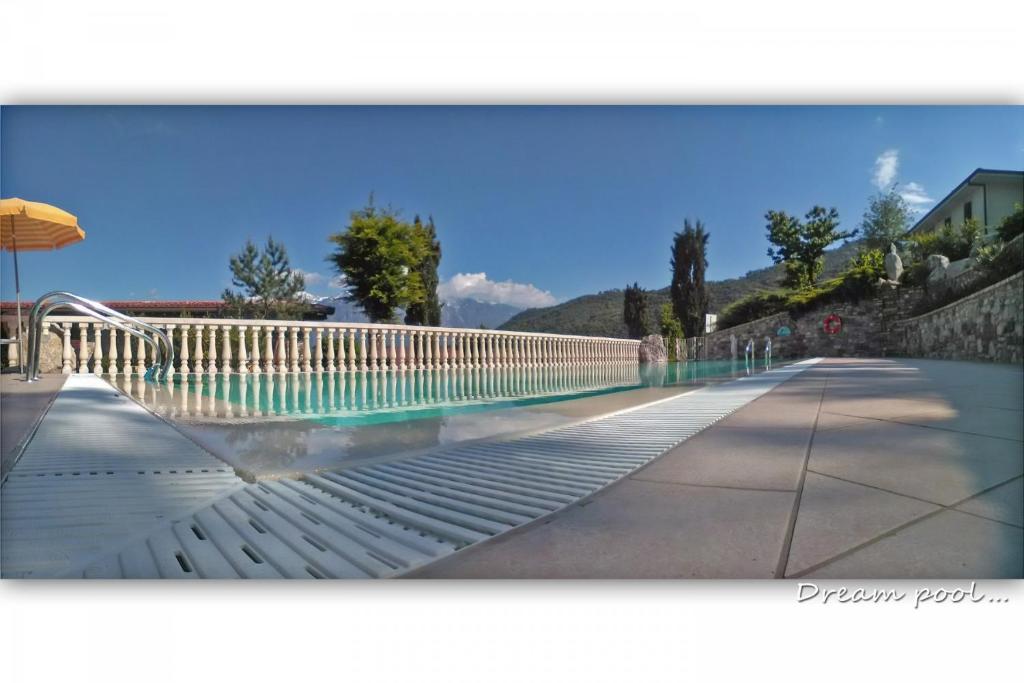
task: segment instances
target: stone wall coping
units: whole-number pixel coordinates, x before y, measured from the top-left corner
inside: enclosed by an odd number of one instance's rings
[[[956,300],[944,306],[917,316],[900,320],[894,322],[895,326],[910,323],[931,316],[936,315],[944,311],[961,305],[964,303],[976,298],[980,298],[991,291],[1017,280],[1024,278],[1024,270],[971,294]]]

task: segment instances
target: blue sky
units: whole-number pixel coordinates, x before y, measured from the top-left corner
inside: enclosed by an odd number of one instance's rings
[[[702,219],[710,231],[710,279],[733,277],[769,264],[763,214],[770,208],[802,213],[815,203],[837,207],[844,227],[855,227],[875,186],[895,183],[923,211],[977,167],[1024,169],[1024,109],[1017,107],[4,107],[0,114],[0,195],[49,202],[77,214],[88,235],[86,241],[60,251],[20,255],[23,294],[27,299],[59,287],[97,298],[217,298],[230,281],[227,260],[250,237],[259,242],[271,234],[287,245],[293,265],[309,273],[308,291],[333,295],[327,235],[344,228],[349,212],[363,205],[372,190],[378,202],[435,218],[444,252],[440,273],[445,293],[523,306],[550,303],[638,281],[650,289],[667,285],[670,239],[686,217]],[[2,297],[14,297],[10,253],[3,253]]]

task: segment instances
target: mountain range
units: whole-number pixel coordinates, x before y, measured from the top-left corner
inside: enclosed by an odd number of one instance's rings
[[[585,295],[550,307],[529,309],[519,312],[498,328],[507,330],[618,337],[626,337],[627,333],[622,319],[623,307],[623,292],[620,288],[593,294]],[[751,271],[741,277],[706,283],[709,296],[709,313],[719,312],[729,304],[754,292],[779,288],[785,270],[781,264]],[[825,253],[822,278],[834,277],[845,268],[860,246],[859,242],[851,242]],[[657,320],[662,304],[671,302],[669,287],[648,291],[648,312],[652,329],[658,329]]]
[[[621,289],[614,289],[592,294],[584,295],[550,307],[525,309],[505,304],[483,302],[469,298],[449,299],[442,306],[442,326],[458,328],[481,328],[597,336],[626,337],[626,330],[622,319],[623,293]],[[707,283],[710,312],[719,312],[729,304],[754,292],[779,288],[784,272],[782,264],[751,271],[743,276]],[[307,295],[307,301],[333,306],[336,310],[327,320],[341,322],[368,322],[367,317],[359,307],[341,297],[319,297]],[[826,252],[822,278],[834,277],[845,268],[860,246],[859,242],[851,242]],[[662,304],[670,302],[669,287],[647,292],[651,329],[657,329],[657,319]],[[404,313],[398,310],[397,319],[401,320]]]
[[[442,307],[442,326],[458,328],[478,328],[482,326],[489,329],[496,328],[523,309],[506,304],[482,302],[468,298],[446,300]],[[306,296],[307,301],[334,307],[334,313],[328,316],[327,320],[338,322],[367,322],[368,318],[359,306],[344,299],[344,297]],[[404,316],[404,311],[398,311],[396,319],[401,320]]]

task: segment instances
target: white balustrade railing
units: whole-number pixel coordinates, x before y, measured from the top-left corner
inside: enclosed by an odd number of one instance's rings
[[[174,374],[250,374],[396,370],[425,370],[478,368],[638,364],[639,340],[475,329],[425,327],[386,324],[184,318],[138,318],[142,321],[165,331],[172,340],[176,354]],[[113,329],[84,316],[48,316],[47,321],[62,331],[64,374],[91,373],[115,376],[138,374],[151,362],[146,346]]]

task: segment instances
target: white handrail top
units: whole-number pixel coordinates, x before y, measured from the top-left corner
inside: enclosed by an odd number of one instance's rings
[[[640,344],[640,340],[623,338],[606,337],[484,329],[417,326],[412,325],[351,322],[248,319],[192,318],[156,317],[138,317],[137,320],[153,325],[190,325],[245,327],[288,328],[344,329],[367,330],[389,330],[407,332],[426,332],[492,334],[534,338],[555,338],[571,340],[606,341],[634,344]],[[50,315],[46,317],[54,322],[81,322],[102,324],[86,316]]]

